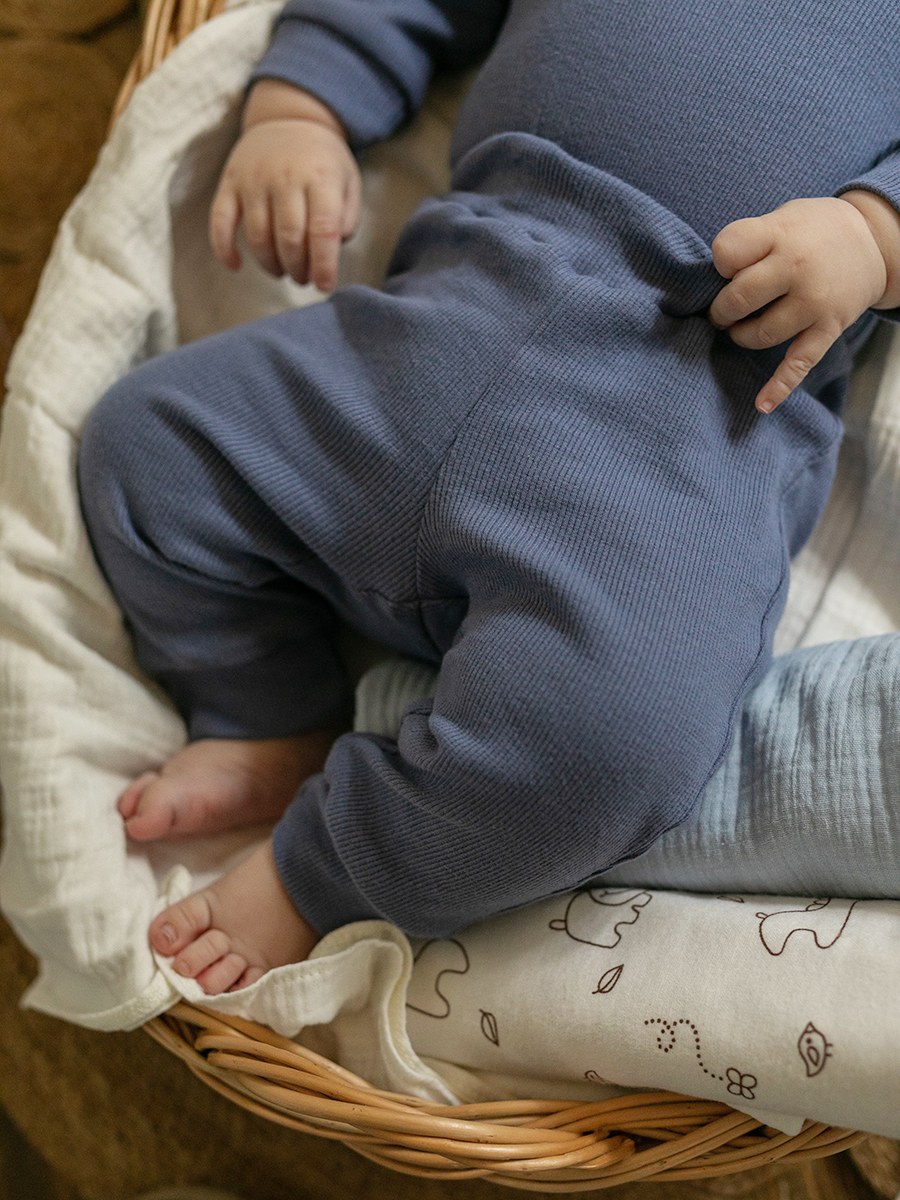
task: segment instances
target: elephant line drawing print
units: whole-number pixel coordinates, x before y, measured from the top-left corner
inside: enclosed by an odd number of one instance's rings
[[[624,929],[635,925],[646,907],[652,900],[652,894],[646,891],[631,889],[589,889],[575,893],[569,900],[564,917],[549,921],[549,928],[564,932],[574,941],[609,949],[617,947],[622,940]]]
[[[693,1042],[693,1051],[697,1065],[705,1075],[726,1085],[727,1092],[731,1096],[747,1100],[755,1100],[755,1090],[759,1085],[757,1076],[734,1067],[728,1067],[723,1075],[711,1070],[704,1061],[699,1030],[695,1023],[686,1018],[679,1018],[671,1021],[658,1017],[643,1020],[645,1025],[655,1032],[657,1048],[667,1055],[677,1046],[679,1033],[687,1034]]]
[[[445,976],[464,975],[470,970],[470,960],[464,945],[456,938],[444,939],[431,939],[421,946],[414,958],[414,966],[425,962],[431,966],[427,976],[421,971],[411,979],[405,1007],[425,1016],[441,1019],[449,1018],[452,1004],[442,990],[442,983]]]
[[[843,934],[857,901],[821,898],[812,900],[804,907],[778,910],[772,913],[758,912],[754,915],[759,921],[759,937],[768,953],[776,957],[783,954],[790,939],[797,935],[810,934],[817,948],[822,950],[831,949]]]

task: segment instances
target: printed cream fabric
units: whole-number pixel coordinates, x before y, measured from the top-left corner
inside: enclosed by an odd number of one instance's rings
[[[799,1130],[773,1113],[801,1113],[838,1125],[897,1133],[900,1092],[896,1038],[898,1007],[895,972],[885,965],[886,947],[897,940],[898,902],[861,902],[740,895],[704,896],[648,889],[594,888],[497,917],[449,939],[420,946],[408,999],[411,1044],[436,1067],[451,1046],[454,1060],[499,1075],[536,1074],[544,1078],[644,1085],[721,1100],[793,1133]]]
[[[182,341],[319,296],[269,279],[250,265],[232,277],[206,249],[205,218],[215,179],[233,138],[244,83],[267,40],[279,0],[248,0],[199,30],[142,84],[61,227],[33,312],[12,360],[0,442],[0,731],[5,839],[0,869],[0,903],[41,968],[23,1003],[96,1029],[132,1029],[183,996],[260,1021],[329,1054],[376,1085],[438,1100],[523,1094],[605,1098],[623,1087],[662,1087],[727,1101],[791,1132],[807,1116],[896,1136],[900,1133],[900,1047],[890,1042],[900,994],[900,903],[799,897],[694,895],[612,883],[498,918],[445,941],[415,947],[387,923],[367,922],[329,934],[308,962],[279,969],[243,992],[210,999],[150,954],[145,928],[157,908],[225,871],[265,829],[142,849],[127,845],[114,802],[126,779],[162,761],[183,743],[184,731],[167,701],[140,676],[113,600],[95,566],[80,519],[73,466],[79,432],[94,401],[129,367]],[[900,627],[900,343],[884,334],[859,372],[839,480],[821,526],[797,564],[779,649],[890,632]],[[442,189],[456,90],[447,84],[402,137],[366,155],[364,224],[344,263],[345,280],[377,281],[400,223],[422,196]],[[427,693],[430,680],[418,665],[387,663],[363,681],[360,726],[389,734],[407,701]]]

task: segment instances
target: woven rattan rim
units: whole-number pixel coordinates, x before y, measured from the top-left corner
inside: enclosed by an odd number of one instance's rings
[[[207,20],[220,14],[225,7],[225,0],[150,0],[145,14],[141,48],[133,61],[114,104],[110,128],[114,125],[130,98],[136,86],[154,70],[176,46]]]
[[[339,1140],[371,1160],[407,1174],[442,1179],[485,1178],[514,1188],[547,1192],[594,1190],[640,1180],[683,1181],[729,1174],[777,1162],[793,1163],[833,1155],[862,1141],[867,1135],[808,1121],[797,1136],[782,1134],[724,1104],[661,1092],[642,1093],[597,1103],[540,1100],[444,1106],[378,1090],[330,1061],[254,1023],[182,1002],[143,1027],[156,1041],[180,1057],[203,1082],[251,1112],[299,1131]],[[142,44],[118,95],[112,120],[116,121],[137,85],[190,33],[223,10],[225,0],[151,0],[146,16]]]
[[[641,1180],[682,1181],[724,1175],[777,1162],[795,1163],[840,1152],[862,1140],[866,1135],[807,1121],[798,1136],[783,1135],[725,1104],[661,1092],[638,1093],[602,1102],[527,1100],[446,1106],[378,1090],[336,1064],[252,1022],[181,1002],[144,1027],[163,1046],[180,1056],[198,1078],[246,1109],[288,1127],[340,1141],[378,1163],[411,1175],[445,1179],[484,1178],[519,1189],[552,1192],[592,1190]]]

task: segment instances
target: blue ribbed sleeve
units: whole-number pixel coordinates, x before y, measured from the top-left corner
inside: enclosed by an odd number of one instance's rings
[[[840,195],[851,190],[868,190],[882,197],[900,211],[900,150],[895,150],[882,158],[872,169],[861,174],[841,187],[836,194]]]
[[[864,190],[872,192],[885,200],[900,213],[900,150],[894,150],[886,155],[871,169],[841,187],[836,194],[839,196],[851,190]],[[876,310],[878,316],[896,322],[900,322],[900,308]]]
[[[276,78],[299,86],[321,99],[343,122],[354,150],[385,137],[417,111],[435,66],[462,67],[477,61],[490,48],[505,13],[508,0],[290,0],[277,21],[272,44],[251,78]]]

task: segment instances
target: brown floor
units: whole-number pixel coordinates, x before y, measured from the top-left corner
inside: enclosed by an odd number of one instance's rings
[[[510,1194],[492,1186],[422,1184],[369,1166],[342,1148],[280,1130],[245,1114],[222,1112],[223,1101],[208,1094],[141,1034],[94,1035],[37,1015],[16,1013],[15,1001],[33,967],[2,925],[3,958],[0,1041],[0,1200],[125,1200],[136,1192],[175,1181],[235,1188],[249,1200],[353,1197],[357,1200],[410,1200],[414,1197],[479,1197]],[[23,324],[60,216],[87,176],[103,140],[113,99],[139,39],[138,6],[125,0],[0,0],[0,315],[0,372]],[[685,1200],[715,1196],[762,1200],[889,1200],[900,1168],[893,1165],[896,1143],[883,1143],[880,1174],[857,1155],[880,1189],[870,1188],[848,1154],[783,1170],[774,1166],[703,1185],[631,1185],[610,1192],[618,1200]],[[264,1146],[269,1162],[245,1169],[250,1144]],[[117,1119],[134,1105],[126,1135]],[[182,1126],[174,1110],[196,1114]],[[100,27],[92,27],[91,13],[102,16]]]
[[[32,1148],[5,1113],[0,1110],[0,1200],[79,1200],[76,1191],[58,1175],[54,1173],[37,1151]]]
[[[138,6],[126,0],[0,0],[0,257],[0,377],[4,372],[9,353],[27,314],[60,217],[86,179],[104,139],[112,103],[140,38]],[[54,32],[52,25],[89,26],[92,11],[107,18],[100,27],[74,33]],[[118,9],[118,15],[110,21],[107,14]]]
[[[138,44],[141,27],[136,5],[125,1],[118,16],[103,21],[99,28],[73,32],[48,31],[45,18],[30,29],[16,5],[0,7],[0,140],[5,148],[0,165],[0,374],[4,373],[8,355],[27,315],[58,219],[88,175],[105,134],[111,100]],[[31,1145],[0,1107],[0,1200],[80,1200],[77,1192]],[[58,152],[48,156],[39,151],[57,133],[62,133],[64,164],[60,164]],[[75,130],[61,128],[61,116],[71,112],[74,92],[79,119]],[[85,75],[97,85],[95,95],[83,97]],[[76,26],[90,22],[88,17],[75,21]],[[42,58],[49,69],[41,70]]]

